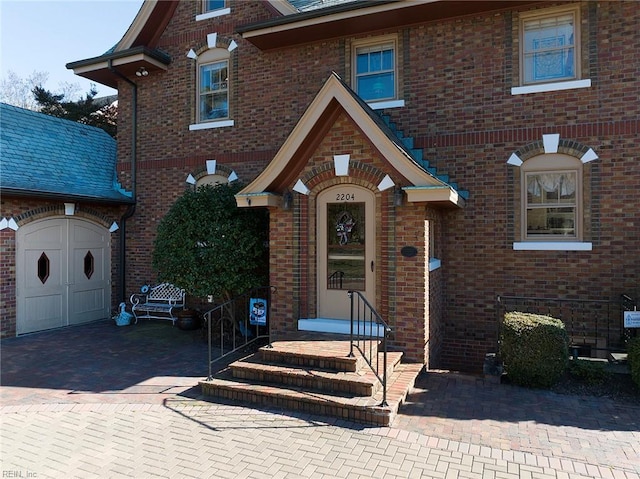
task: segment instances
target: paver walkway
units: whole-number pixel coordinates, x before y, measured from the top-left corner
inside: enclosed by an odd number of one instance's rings
[[[391,428],[373,428],[324,417],[208,402],[198,395],[197,381],[206,375],[206,347],[197,332],[187,332],[172,328],[170,323],[146,322],[119,328],[111,323],[100,323],[4,340],[0,344],[0,454],[2,477],[67,478],[116,478],[127,477],[206,478],[392,477],[481,478],[572,478],[591,477],[640,479],[640,405],[620,404],[607,399],[583,398],[486,383],[480,378],[435,371],[421,376]]]

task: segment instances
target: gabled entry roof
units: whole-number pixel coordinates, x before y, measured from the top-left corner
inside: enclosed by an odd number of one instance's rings
[[[344,83],[337,74],[333,73],[328,79],[300,119],[271,162],[256,179],[235,196],[239,207],[256,206],[280,206],[282,192],[293,183],[324,134],[340,112],[345,112],[396,172],[403,176],[411,185],[404,188],[409,202],[430,202],[460,206],[464,205],[464,198],[453,186],[425,169],[412,156],[410,152],[377,114]]]
[[[133,203],[131,194],[124,191],[116,180],[116,141],[102,129],[0,103],[0,167],[2,180],[0,186],[2,194],[27,197],[38,197],[50,199],[72,199],[115,204]]]

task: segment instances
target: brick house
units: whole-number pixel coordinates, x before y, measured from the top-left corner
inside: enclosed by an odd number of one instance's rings
[[[112,298],[116,297],[112,278],[118,276],[117,251],[120,219],[133,204],[131,196],[118,182],[116,176],[116,141],[102,129],[0,103],[0,167],[2,178],[1,190],[0,233],[2,257],[0,264],[1,303],[0,314],[1,336],[6,337],[109,318],[112,310]]]
[[[499,310],[495,298],[504,296],[615,301],[622,293],[640,297],[639,131],[640,101],[640,12],[635,2],[549,2],[531,1],[453,2],[388,1],[370,2],[290,0],[214,1],[146,1],[121,41],[106,54],[66,65],[80,75],[119,90],[118,175],[135,194],[136,212],[127,220],[124,282],[119,285],[123,297],[154,279],[150,249],[159,219],[186,187],[208,181],[241,181],[247,185],[237,197],[238,206],[270,209],[270,278],[280,293],[272,300],[272,331],[342,331],[349,307],[347,289],[359,290],[393,328],[395,344],[409,359],[431,367],[478,371],[485,353],[495,349]]]

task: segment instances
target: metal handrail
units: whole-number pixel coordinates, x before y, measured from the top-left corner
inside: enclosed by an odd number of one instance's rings
[[[203,314],[207,328],[208,344],[208,381],[213,378],[213,363],[261,339],[268,338],[269,346],[271,342],[271,327],[270,323],[271,309],[271,298],[277,288],[270,286],[255,288],[214,307]],[[250,300],[255,297],[267,300],[266,309],[266,325],[250,325]],[[219,339],[219,354],[214,358],[213,349],[214,323],[218,327]],[[239,341],[238,336],[242,337]]]
[[[350,326],[350,348],[349,357],[354,357],[354,346],[358,348],[361,354],[382,385],[383,395],[381,406],[388,406],[387,397],[387,346],[389,334],[391,329],[378,313],[360,292],[351,290],[347,292],[351,303]],[[380,373],[380,358],[377,350],[381,341],[383,346],[382,375]],[[372,357],[374,353],[374,342],[375,344],[375,365]]]

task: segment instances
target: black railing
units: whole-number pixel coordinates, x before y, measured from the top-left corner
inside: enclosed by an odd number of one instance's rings
[[[331,289],[342,289],[343,285],[344,272],[340,271],[335,271],[335,272],[331,274],[328,278],[328,288]]]
[[[351,303],[350,348],[349,356],[354,357],[354,348],[357,348],[381,384],[383,393],[381,406],[387,406],[387,345],[391,329],[361,293],[356,291],[348,291]],[[380,345],[384,346],[381,361],[379,349]]]
[[[623,311],[633,302],[630,297],[623,294],[619,300],[592,300],[502,296],[497,296],[498,336],[500,331],[505,312],[516,311],[528,313],[544,314],[561,320],[564,324],[570,339],[571,354],[575,357],[592,357],[605,359],[611,353],[624,351],[629,332],[625,330],[623,320]]]
[[[208,359],[209,379],[212,378],[213,363],[259,340],[266,340],[270,343],[270,316],[271,300],[276,288],[270,287],[260,287],[238,296],[219,305],[204,313],[205,328],[208,339]]]

